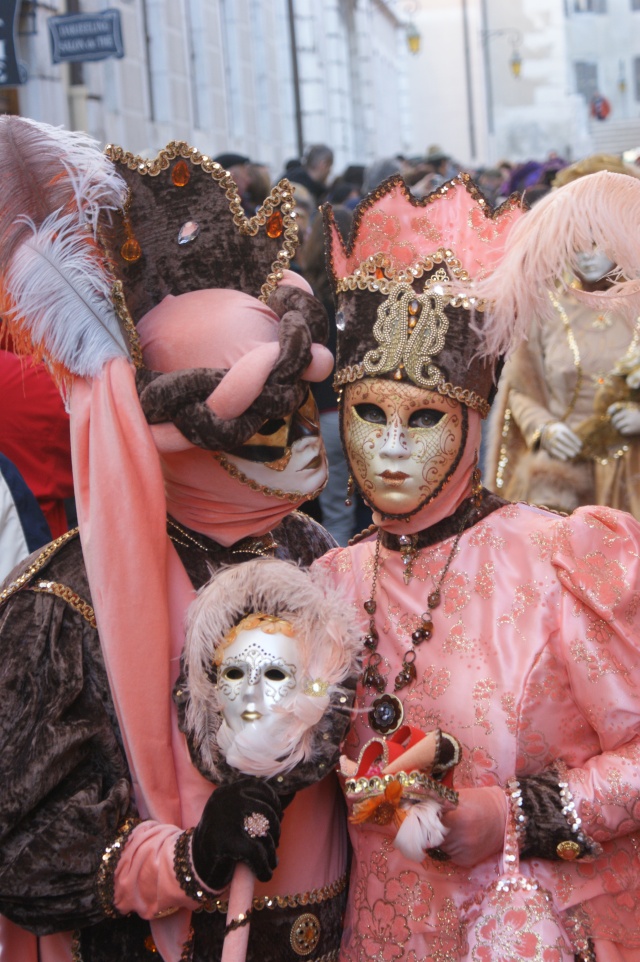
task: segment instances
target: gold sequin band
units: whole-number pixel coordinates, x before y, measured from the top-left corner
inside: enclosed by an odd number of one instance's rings
[[[144,367],[140,337],[127,307],[124,294],[122,281],[117,280],[112,287],[111,296],[112,302],[117,315],[121,322],[127,336],[132,360],[136,369],[140,369]]]
[[[490,406],[487,400],[471,390],[453,385],[449,382],[444,381],[436,385],[435,389],[439,393],[450,397],[477,411],[484,420],[490,412]],[[340,369],[335,373],[333,381],[334,390],[338,390],[345,385],[350,384],[367,376],[363,362]]]
[[[116,839],[105,848],[97,875],[96,888],[101,907],[107,917],[114,918],[120,917],[121,913],[114,906],[115,892],[115,872],[128,838],[141,820],[137,818],[128,818],[120,825]]]
[[[490,406],[488,401],[469,389],[459,387],[454,385],[449,382],[442,382],[437,385],[436,390],[440,393],[460,402],[475,410],[480,414],[481,418],[486,419],[490,411]]]
[[[402,270],[393,269],[391,260],[387,254],[381,252],[370,256],[355,269],[352,274],[339,278],[336,283],[336,292],[343,292],[361,290],[368,290],[375,293],[389,294],[396,283],[410,283],[430,272],[439,264],[445,264],[451,276],[459,283],[470,284],[469,273],[463,269],[461,263],[452,250],[440,248],[436,252],[422,257],[411,266]],[[474,308],[481,311],[485,310],[486,302],[476,299],[472,296],[464,293],[458,293],[451,296],[450,303],[453,307]]]
[[[247,477],[243,472],[230,462],[227,459],[220,451],[212,452],[214,457],[231,477],[237,480],[242,484],[247,486],[252,490],[263,494],[269,496],[288,501],[293,504],[298,504],[303,500],[314,500],[322,491],[326,485],[326,481],[318,488],[314,492],[307,494],[300,492],[286,492],[281,489],[275,489],[259,483]]]
[[[53,595],[58,597],[65,601],[69,606],[81,614],[82,616],[92,628],[97,629],[97,624],[93,607],[69,587],[56,582],[46,581],[40,581],[35,584],[30,586],[29,590],[39,593],[44,593]]]
[[[572,861],[578,858],[582,858],[586,855],[592,858],[598,856],[602,851],[601,846],[582,831],[582,821],[578,814],[573,796],[567,781],[562,776],[558,783],[560,798],[562,806],[561,811],[567,822],[573,838],[560,842],[556,848],[556,854],[563,860]]]
[[[290,895],[263,896],[254,898],[252,904],[252,911],[261,912],[259,911],[302,907],[322,903],[338,896],[347,888],[347,875],[343,874],[338,880],[324,887]],[[210,899],[204,910],[211,912],[216,912],[227,915],[228,907],[228,901],[224,899]]]
[[[198,902],[205,911],[212,912],[216,910],[217,900],[213,894],[205,890],[196,879],[191,856],[191,838],[195,829],[191,828],[179,835],[175,845],[174,854],[174,872],[181,888],[193,901]]]
[[[416,771],[411,773],[401,772],[380,776],[347,779],[345,783],[345,794],[349,800],[363,800],[383,793],[387,787],[394,782],[399,783],[406,797],[421,800],[427,795],[435,795],[455,805],[458,803],[458,792],[422,773]]]
[[[16,579],[9,584],[4,590],[0,592],[0,604],[4,603],[9,598],[27,584],[34,574],[41,570],[55,553],[65,544],[69,541],[78,536],[79,530],[77,527],[67,532],[47,545],[27,569]]]
[[[265,302],[277,286],[295,253],[298,242],[298,229],[295,217],[295,203],[292,186],[288,180],[282,179],[270,192],[254,216],[246,218],[238,190],[229,172],[209,157],[182,141],[173,141],[152,160],[127,152],[121,147],[110,144],[105,147],[105,155],[114,163],[120,162],[141,175],[158,176],[162,171],[167,170],[174,159],[182,158],[201,168],[225,191],[234,223],[242,235],[255,236],[278,207],[282,211],[284,230],[282,245],[276,259],[271,266],[271,271],[261,289],[260,300]]]

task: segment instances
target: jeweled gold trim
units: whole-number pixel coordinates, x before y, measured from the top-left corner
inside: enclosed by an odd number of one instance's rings
[[[174,159],[182,158],[201,168],[225,191],[233,221],[241,234],[255,236],[277,207],[282,210],[284,230],[281,248],[262,287],[259,299],[265,302],[277,286],[295,253],[299,240],[297,224],[295,218],[295,203],[292,185],[284,178],[273,188],[256,213],[250,218],[246,217],[237,187],[228,171],[195,148],[182,141],[172,141],[152,160],[131,153],[116,145],[110,144],[105,147],[104,153],[113,163],[121,163],[143,176],[158,176],[162,171],[167,170]]]
[[[216,910],[217,899],[213,894],[202,887],[195,876],[191,852],[191,844],[194,828],[190,828],[178,836],[175,844],[173,865],[175,874],[180,887],[190,899],[200,904],[205,911],[212,912]]]
[[[280,895],[257,897],[253,899],[252,906],[253,911],[272,910],[305,906],[319,904],[334,898],[341,894],[346,888],[348,875],[344,874],[338,880],[324,887],[297,894],[280,896]],[[210,906],[206,911],[222,913],[226,915],[228,908],[228,901],[223,899],[209,899]]]
[[[125,299],[122,282],[118,280],[114,284],[112,288],[111,297],[116,313],[122,324],[127,336],[129,342],[131,357],[135,367],[138,369],[144,368],[140,338],[132,318],[128,310]]]
[[[111,918],[117,918],[122,915],[115,907],[114,903],[115,895],[115,874],[118,863],[123,853],[128,838],[141,820],[137,818],[128,818],[119,826],[117,836],[105,849],[102,856],[96,879],[96,888],[101,907],[105,914]]]
[[[94,608],[69,587],[56,582],[46,581],[40,581],[35,584],[30,586],[29,590],[39,593],[44,593],[54,595],[62,599],[71,607],[82,615],[92,628],[97,628]]]
[[[463,388],[454,385],[449,382],[443,382],[436,385],[436,390],[441,394],[458,401],[475,410],[480,414],[481,418],[486,419],[490,411],[490,406],[488,401],[476,393],[467,388]]]
[[[402,786],[404,795],[408,798],[422,799],[427,795],[435,794],[439,797],[455,805],[458,803],[458,793],[454,790],[421,772],[416,771],[411,773],[402,772],[369,778],[363,777],[359,778],[347,779],[345,783],[345,794],[349,800],[362,800],[382,794],[386,787],[396,781]]]
[[[230,462],[227,459],[221,452],[212,452],[213,456],[228,473],[233,478],[237,480],[242,484],[247,486],[252,490],[262,493],[267,496],[272,496],[281,500],[285,500],[295,504],[299,504],[301,500],[313,500],[323,491],[327,481],[314,491],[308,494],[300,492],[286,492],[281,489],[275,489],[259,483],[249,478],[238,468]]]
[[[439,264],[446,264],[450,275],[458,282],[466,285],[472,283],[468,273],[463,269],[460,261],[451,249],[440,248],[436,251],[422,257],[411,266],[402,270],[395,270],[392,266],[390,256],[381,252],[370,256],[364,261],[349,275],[339,278],[336,283],[337,293],[358,290],[366,290],[388,296],[395,284],[402,283],[411,285],[415,280],[430,272]],[[480,311],[485,311],[486,302],[475,298],[471,295],[458,293],[451,297],[451,304],[455,307],[474,308]],[[448,279],[439,278],[435,280],[446,285]]]
[[[29,567],[14,581],[9,584],[0,594],[0,605],[27,584],[34,574],[41,570],[53,555],[67,542],[78,536],[79,530],[77,527],[67,532],[47,545]]]
[[[443,350],[450,321],[443,311],[449,299],[442,295],[426,289],[424,293],[418,295],[408,283],[390,285],[388,298],[379,305],[372,332],[379,346],[368,351],[363,360],[363,368],[367,376],[377,376],[402,369],[413,383],[422,388],[433,390],[444,380],[444,376],[432,359]]]
[[[333,382],[334,389],[338,389],[342,386],[352,383],[366,376],[363,363],[348,366],[335,372]]]
[[[510,432],[512,416],[510,408],[506,407],[504,413],[503,422],[501,432],[501,440],[495,482],[498,491],[504,487],[505,473],[509,460],[507,448],[507,440]]]
[[[321,927],[320,920],[312,913],[307,912],[300,915],[292,924],[289,939],[291,947],[296,954],[302,957],[308,956],[316,949],[321,937]]]

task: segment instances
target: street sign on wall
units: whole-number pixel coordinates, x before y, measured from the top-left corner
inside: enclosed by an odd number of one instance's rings
[[[120,12],[114,8],[95,14],[70,14],[49,17],[47,21],[50,33],[53,63],[98,61],[112,57],[122,58],[124,54],[120,17]]]
[[[0,86],[15,86],[25,83],[27,79],[26,65],[17,59],[15,38],[16,34],[15,25],[17,14],[18,0],[0,0]]]

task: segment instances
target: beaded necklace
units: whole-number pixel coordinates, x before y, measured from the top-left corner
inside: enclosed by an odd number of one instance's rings
[[[369,715],[369,721],[373,729],[382,734],[390,734],[400,726],[404,713],[403,705],[397,695],[386,693],[387,678],[378,670],[383,658],[377,651],[379,636],[375,623],[377,584],[382,531],[379,527],[375,546],[372,585],[370,596],[362,605],[369,618],[369,629],[363,640],[364,647],[369,652],[361,681],[365,688],[376,691],[381,697],[373,702]],[[468,508],[463,515],[451,549],[433,590],[427,597],[427,610],[422,613],[420,626],[411,633],[411,647],[405,652],[400,669],[394,680],[394,692],[401,691],[417,678],[416,660],[418,647],[433,637],[433,622],[431,612],[440,605],[442,597],[441,589],[456,553],[462,536],[474,511],[481,505],[482,493],[480,471],[475,468],[472,477],[472,497]],[[400,535],[398,539],[404,568],[403,577],[406,585],[411,581],[412,567],[419,550],[418,543],[419,535]]]

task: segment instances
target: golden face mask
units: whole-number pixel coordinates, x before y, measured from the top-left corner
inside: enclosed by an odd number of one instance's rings
[[[292,414],[279,419],[268,419],[256,433],[241,446],[227,453],[262,465],[274,471],[283,471],[291,461],[293,443],[307,437],[319,437],[320,431],[319,414],[315,400],[310,390],[298,409]]]
[[[460,403],[438,393],[419,388],[412,384],[383,379],[365,378],[347,387],[343,404],[343,438],[352,474],[366,501],[376,510],[388,517],[409,517],[438,494],[457,464],[465,441],[466,431],[466,415]]]

